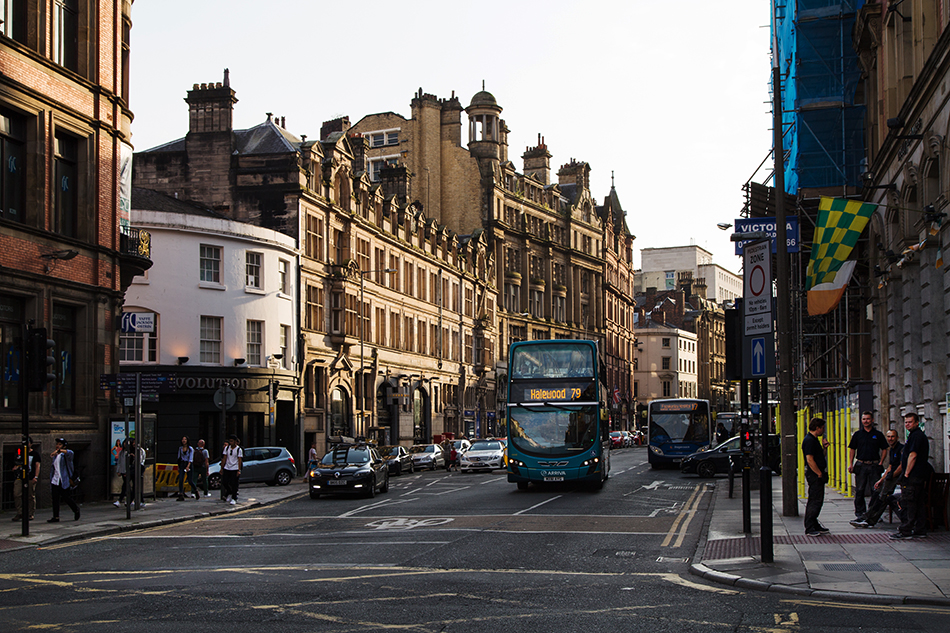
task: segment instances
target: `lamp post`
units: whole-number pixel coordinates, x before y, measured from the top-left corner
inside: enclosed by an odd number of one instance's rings
[[[360,397],[360,413],[358,433],[355,434],[365,437],[366,431],[364,421],[366,399],[365,395],[366,387],[364,377],[365,368],[364,351],[365,330],[364,307],[365,275],[377,272],[388,274],[398,272],[393,268],[386,268],[384,269],[376,269],[363,271],[359,271],[360,281],[360,297],[359,312],[360,326],[359,330],[360,334],[360,365],[358,375],[358,385]],[[372,423],[372,409],[371,411],[371,425]]]

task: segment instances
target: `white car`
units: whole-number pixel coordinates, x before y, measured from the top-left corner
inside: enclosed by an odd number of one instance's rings
[[[505,460],[505,447],[503,443],[497,440],[476,440],[460,457],[460,471],[501,469],[506,467]]]
[[[445,467],[445,459],[444,452],[441,446],[436,444],[423,444],[419,445],[415,445],[409,448],[409,453],[412,458],[414,469],[423,469],[427,468],[432,470]]]

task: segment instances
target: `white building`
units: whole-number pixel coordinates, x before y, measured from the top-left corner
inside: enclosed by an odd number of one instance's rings
[[[661,398],[698,398],[698,367],[697,338],[696,334],[662,323],[656,323],[648,319],[645,324],[638,323],[635,330],[637,342],[636,368],[634,372],[634,393],[638,402],[645,403],[651,400]]]
[[[704,280],[706,287],[706,299],[722,304],[742,296],[742,277],[712,262],[712,253],[696,245],[641,249],[641,270],[635,273],[635,294],[644,293],[647,288],[653,287],[659,290],[676,290],[679,273],[689,272],[694,280]]]
[[[228,435],[235,432],[245,445],[289,446],[298,432],[296,421],[298,304],[296,240],[276,231],[225,219],[205,209],[154,192],[136,189],[133,193],[132,217],[135,225],[150,231],[153,253],[160,253],[147,275],[135,278],[126,293],[123,312],[154,313],[154,333],[123,333],[120,339],[120,362],[123,373],[133,372],[175,374],[177,392],[161,396],[150,408],[158,415],[156,434],[158,460],[173,456],[182,435],[208,440],[210,449],[220,447]],[[232,387],[236,402],[227,412],[223,429],[221,409],[214,402],[218,387]]]

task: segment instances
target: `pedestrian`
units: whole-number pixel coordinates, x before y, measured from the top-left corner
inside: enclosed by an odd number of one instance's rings
[[[74,512],[74,520],[80,520],[80,509],[72,497],[72,489],[75,478],[74,452],[67,448],[69,442],[64,438],[55,439],[56,448],[51,455],[51,492],[53,516],[47,521],[51,523],[59,522],[60,502],[64,501]]]
[[[925,487],[932,471],[929,462],[929,440],[921,429],[919,417],[915,411],[904,415],[905,428],[908,432],[901,456],[901,465],[903,473],[900,481],[901,489],[901,503],[907,513],[897,532],[889,535],[891,539],[926,538],[926,522]]]
[[[184,500],[184,485],[186,478],[189,484],[191,492],[196,500],[200,498],[194,480],[194,473],[192,469],[192,465],[194,457],[194,449],[190,446],[190,442],[188,436],[183,436],[181,440],[181,444],[178,449],[178,484],[179,488],[178,497],[178,502]]]
[[[889,505],[893,507],[897,505],[894,496],[894,492],[902,472],[901,459],[903,445],[897,440],[897,434],[895,430],[888,430],[885,435],[888,446],[888,464],[881,478],[873,484],[874,489],[864,519],[855,519],[849,522],[852,526],[860,528],[869,528],[874,526],[880,519],[884,511]],[[898,506],[897,511],[903,521],[904,511]]]
[[[852,436],[848,445],[849,449],[849,461],[848,472],[854,474],[854,507],[856,520],[863,520],[867,511],[866,497],[872,496],[874,483],[880,479],[887,459],[887,443],[884,433],[874,427],[874,420],[872,411],[862,411],[861,416],[861,426]]]
[[[41,461],[40,453],[32,438],[28,438],[28,447],[26,471],[26,478],[28,491],[27,514],[29,520],[33,520],[34,516],[36,501],[35,493],[40,471]],[[23,469],[22,460],[18,460],[14,468],[15,477],[14,484],[14,495],[15,515],[12,520],[15,521],[22,520],[23,510],[22,496],[23,492],[23,481],[20,474]]]
[[[203,489],[203,493],[205,497],[210,497],[208,481],[209,454],[205,446],[205,441],[200,438],[194,451],[194,459],[192,465],[195,476],[195,480]]]
[[[135,433],[133,430],[122,444],[122,449],[116,463],[117,472],[123,479],[119,497],[112,505],[119,507],[125,505],[126,501],[131,504],[135,502],[135,474],[134,455],[138,455],[141,467],[145,465],[145,451],[141,448],[136,448]],[[141,507],[146,506],[142,502]]]
[[[243,450],[238,444],[238,440],[237,436],[233,434],[229,436],[229,441],[223,451],[221,462],[221,483],[223,494],[225,494],[225,501],[231,505],[237,504],[240,474],[243,467]]]
[[[319,456],[317,448],[317,442],[314,440],[309,450],[308,457],[308,463],[314,462],[319,460]]]
[[[717,423],[716,436],[716,441],[717,445],[723,443],[729,439],[726,428],[722,422]]]
[[[822,418],[815,417],[810,421],[808,431],[802,443],[802,451],[805,461],[805,474],[808,496],[804,518],[804,528],[807,536],[818,536],[831,532],[818,521],[818,517],[822,508],[824,496],[824,487],[828,480],[826,452],[828,441],[822,437],[825,431],[826,423]]]

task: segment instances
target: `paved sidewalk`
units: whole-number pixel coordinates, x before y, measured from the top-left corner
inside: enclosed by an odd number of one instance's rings
[[[229,513],[274,503],[307,493],[306,478],[297,477],[287,486],[268,486],[264,484],[247,484],[240,487],[238,504],[232,506],[221,500],[219,491],[211,491],[211,496],[196,500],[192,498],[179,502],[175,496],[146,500],[146,506],[138,511],[133,510],[128,520],[125,506],[117,508],[110,502],[90,502],[81,506],[81,516],[79,521],[74,521],[72,512],[68,506],[62,506],[59,523],[47,523],[52,514],[50,507],[37,509],[34,520],[30,522],[29,536],[22,537],[22,522],[12,520],[14,513],[10,511],[0,513],[0,553],[15,550],[151,527],[183,521],[199,517]]]
[[[759,490],[752,491],[752,535],[743,535],[741,480],[737,479],[733,498],[728,498],[728,479],[717,479],[706,526],[706,538],[701,540],[690,572],[712,581],[741,588],[877,604],[924,604],[950,606],[950,532],[944,529],[932,532],[924,539],[891,540],[887,535],[897,530],[898,521],[887,523],[887,512],[875,528],[861,530],[848,524],[854,518],[853,499],[827,488],[820,520],[832,533],[819,537],[804,536],[803,521],[805,499],[799,499],[799,517],[783,517],[781,478],[772,477],[773,563],[761,563]]]

